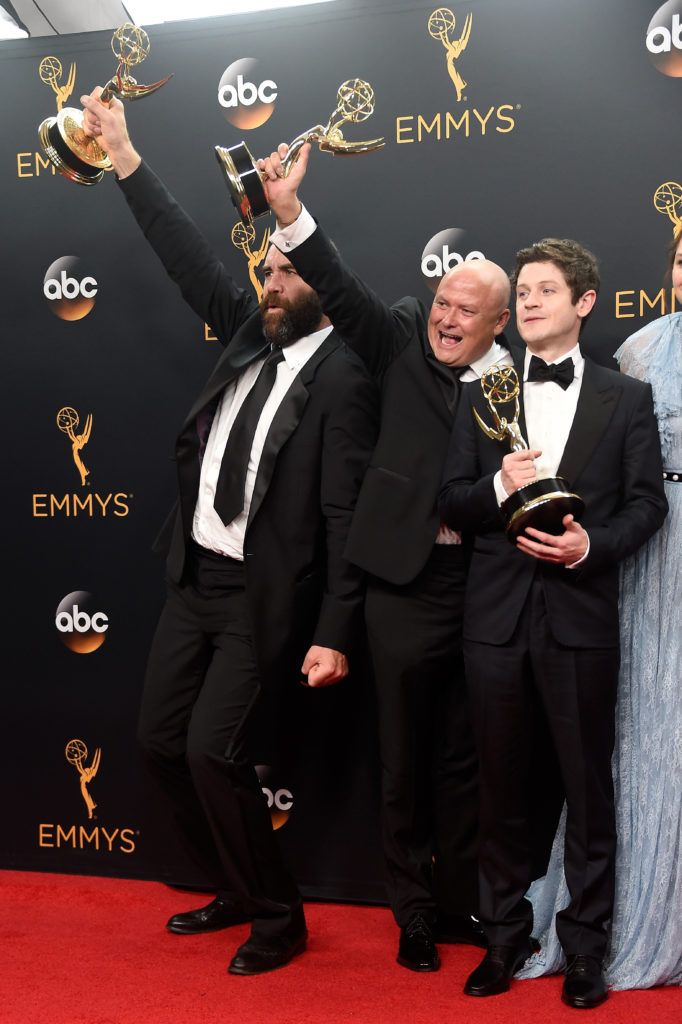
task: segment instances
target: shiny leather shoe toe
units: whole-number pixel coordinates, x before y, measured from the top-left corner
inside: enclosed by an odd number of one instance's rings
[[[508,990],[513,976],[530,956],[539,949],[539,945],[532,939],[519,946],[490,945],[485,956],[479,965],[468,978],[464,988],[465,994],[473,996],[490,996],[500,994]]]
[[[435,944],[431,926],[421,914],[415,914],[401,931],[397,961],[402,966],[417,972],[432,972],[438,970],[440,966],[440,960]]]
[[[176,934],[199,934],[227,928],[250,920],[235,904],[220,897],[216,897],[210,904],[201,908],[172,916],[167,923],[166,928]]]
[[[237,975],[248,976],[264,973],[284,966],[296,956],[305,950],[307,942],[307,930],[294,937],[284,935],[267,939],[259,939],[251,938],[241,946],[237,950],[227,969],[229,973]]]
[[[573,955],[567,957],[567,968],[562,993],[562,1001],[571,1007],[589,1009],[594,1008],[602,1004],[608,998],[608,988],[603,976],[601,962],[596,958],[584,955]]]

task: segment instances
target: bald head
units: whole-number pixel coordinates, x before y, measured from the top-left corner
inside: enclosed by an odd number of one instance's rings
[[[489,260],[472,260],[458,265],[443,276],[437,289],[428,322],[428,337],[432,350],[439,361],[454,367],[464,367],[477,360],[489,350],[496,336],[502,332],[509,318],[510,283],[507,275],[501,267]]]
[[[436,294],[445,286],[458,275],[462,275],[462,281],[466,276],[469,280],[480,282],[481,287],[488,290],[490,302],[501,312],[509,306],[511,294],[511,287],[508,275],[499,265],[489,260],[471,260],[457,265],[446,273],[440,281]]]

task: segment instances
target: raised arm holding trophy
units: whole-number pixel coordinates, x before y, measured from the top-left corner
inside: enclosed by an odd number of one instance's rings
[[[372,151],[385,145],[383,138],[355,142],[344,138],[341,126],[347,123],[359,123],[368,119],[374,111],[374,93],[372,87],[362,79],[352,79],[342,83],[337,92],[337,105],[325,125],[319,124],[298,136],[288,147],[282,162],[283,174],[287,176],[297,159],[302,146],[309,142],[317,142],[321,151],[339,155],[354,155]],[[215,146],[216,157],[223,171],[232,201],[244,224],[251,224],[253,219],[268,213],[270,209],[266,196],[263,175],[246,144],[242,142],[230,148]]]
[[[83,125],[83,112],[76,108],[62,107],[56,117],[49,117],[41,123],[38,130],[42,148],[61,175],[81,185],[92,185],[101,181],[105,171],[113,170],[111,160],[94,137],[86,132]],[[101,92],[99,99],[102,104],[108,103],[112,97],[116,96],[123,100],[135,100],[151,94],[169,81],[171,75],[149,85],[139,84],[130,74],[130,69],[145,60],[150,51],[149,37],[143,29],[131,23],[125,23],[117,29],[112,38],[111,47],[118,61],[117,70]]]

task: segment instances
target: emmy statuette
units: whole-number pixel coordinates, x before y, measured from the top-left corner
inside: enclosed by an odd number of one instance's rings
[[[347,123],[360,123],[369,118],[374,110],[374,91],[368,83],[360,79],[354,79],[344,82],[339,88],[337,94],[337,105],[326,125],[317,125],[297,137],[289,146],[283,165],[285,176],[290,172],[301,148],[306,142],[317,142],[321,151],[339,155],[351,155],[369,152],[384,145],[383,138],[354,142],[344,139],[341,126]],[[251,224],[254,219],[269,212],[261,175],[247,145],[243,142],[228,148],[219,146],[215,147],[216,156],[225,178],[232,201],[243,223]]]
[[[61,107],[57,115],[43,120],[38,129],[41,144],[45,153],[61,174],[68,179],[83,185],[93,185],[101,180],[105,172],[113,168],[107,155],[95,140],[83,130],[83,110],[70,107]],[[138,84],[130,74],[130,69],[141,62],[148,56],[150,49],[149,38],[144,30],[130,23],[124,23],[113,35],[111,47],[119,63],[116,72],[104,88],[99,100],[106,104],[114,95],[123,100],[139,99],[156,91],[170,79],[170,75],[159,81],[148,85]]]
[[[501,510],[505,520],[508,539],[515,544],[517,538],[529,526],[547,533],[558,535],[564,532],[563,518],[570,513],[578,521],[586,508],[581,497],[572,492],[566,481],[560,476],[536,480],[518,489],[502,503]],[[528,450],[528,445],[522,435],[518,424],[520,383],[514,367],[493,365],[481,377],[481,387],[493,417],[494,428],[485,423],[474,408],[474,414],[478,424],[487,437],[497,441],[509,440],[511,451]],[[501,416],[497,408],[514,402],[514,411],[511,419]]]

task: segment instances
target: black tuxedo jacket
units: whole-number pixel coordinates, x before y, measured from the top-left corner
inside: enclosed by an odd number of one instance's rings
[[[371,573],[396,585],[408,584],[420,573],[432,551],[440,523],[437,500],[455,409],[446,399],[447,387],[439,376],[443,371],[430,355],[427,333],[428,309],[416,298],[404,298],[391,308],[385,305],[345,264],[320,227],[302,244],[284,253],[306,282],[319,293],[325,312],[349,346],[360,355],[382,387],[382,407],[379,437],[359,496],[346,550],[347,558]],[[455,383],[455,405],[462,389]]]
[[[582,523],[590,538],[589,556],[576,570],[540,562],[519,551],[507,540],[492,481],[509,449],[508,443],[489,440],[476,423],[471,409],[475,406],[485,423],[490,421],[490,412],[480,388],[471,387],[459,408],[448,452],[441,496],[441,512],[445,522],[474,530],[476,535],[467,588],[464,627],[465,639],[499,645],[509,642],[536,572],[541,575],[552,631],[559,643],[576,648],[604,648],[618,645],[618,563],[641,545],[661,526],[668,509],[663,490],[661,452],[649,385],[586,360],[576,412],[558,471],[584,500],[586,508]],[[514,357],[520,381],[523,377],[523,359],[520,353]],[[519,426],[527,437],[521,393]]]
[[[376,437],[378,395],[361,361],[332,332],[301,370],[275,415],[260,462],[246,531],[244,551],[246,590],[261,678],[266,687],[281,684],[312,642],[344,652],[349,648],[355,615],[362,601],[362,574],[343,555],[356,498]],[[179,499],[155,544],[166,555],[169,579],[183,583],[203,453],[216,407],[226,385],[270,349],[261,329],[260,312],[251,295],[237,288],[200,233],[145,164],[119,183],[143,232],[191,307],[209,324],[226,349],[186,417],[176,445]]]

